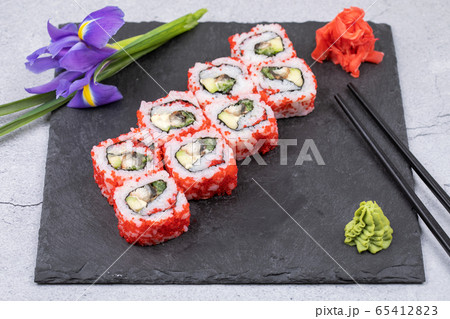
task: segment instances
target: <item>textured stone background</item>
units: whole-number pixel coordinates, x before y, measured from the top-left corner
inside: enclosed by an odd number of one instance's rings
[[[203,21],[229,21],[244,22],[275,21],[279,22],[329,21],[344,7],[355,4],[367,10],[366,20],[391,24],[396,47],[410,148],[444,188],[450,192],[450,164],[448,152],[450,148],[450,109],[449,102],[450,62],[447,57],[450,47],[450,40],[446,33],[450,28],[450,3],[436,0],[422,1],[346,1],[280,1],[277,8],[271,8],[272,1],[227,1],[227,7],[221,7],[220,2],[206,1],[80,1],[56,1],[4,0],[0,13],[2,50],[0,64],[3,76],[0,80],[0,104],[25,97],[24,87],[34,86],[50,79],[53,74],[33,75],[25,70],[23,63],[30,52],[48,42],[45,26],[48,17],[54,24],[81,20],[87,13],[108,5],[120,5],[126,14],[126,21],[167,21],[206,6],[209,10]],[[41,207],[48,136],[48,119],[44,117],[8,136],[0,138],[1,155],[0,166],[0,240],[2,244],[0,263],[0,300],[73,300],[78,298],[88,286],[83,285],[37,286],[33,281]],[[249,286],[231,285],[193,286],[146,286],[142,285],[92,286],[83,298],[95,300],[224,300],[270,300],[367,299],[367,293],[375,299],[418,300],[448,299],[450,288],[450,269],[447,256],[423,223],[423,250],[427,283],[420,285],[366,285],[362,288],[355,285],[259,285]],[[416,177],[416,191],[446,230],[450,232],[450,223],[447,212]],[[0,125],[12,120],[13,116],[0,118]]]

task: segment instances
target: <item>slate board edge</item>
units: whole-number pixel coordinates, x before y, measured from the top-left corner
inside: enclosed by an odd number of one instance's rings
[[[35,270],[35,282],[40,283],[54,284],[71,283],[77,284],[81,283],[85,284],[89,284],[89,281],[85,278],[82,280],[72,279],[66,280],[72,276],[67,273],[61,274],[61,277],[56,277],[54,276],[56,272],[52,271],[53,275],[37,268]],[[149,284],[155,283],[151,281],[145,282],[138,282],[125,280],[115,281],[114,278],[109,278],[105,275],[104,279],[108,282],[99,281],[100,284],[105,283],[142,284],[140,283]],[[199,281],[192,282],[186,281],[182,284],[236,284],[236,282],[229,282],[219,279],[223,282],[218,282],[216,278],[211,280]],[[375,282],[370,280],[367,281],[357,280],[361,283],[405,283],[405,281],[394,278],[385,278],[381,280],[377,278]],[[262,279],[257,281],[240,278],[240,282],[238,284],[242,283],[253,284],[278,284],[275,279],[270,280],[270,282],[266,282]],[[350,280],[346,281],[345,279],[337,278],[336,281],[330,280],[322,281],[318,280],[317,283],[322,284],[326,284],[341,283],[343,284],[354,283]],[[286,284],[307,283],[311,283],[311,278],[304,280],[291,280],[287,282],[282,279],[280,283]],[[160,277],[157,284],[167,284],[180,283],[176,281],[171,281],[170,279],[163,281]],[[423,282],[424,278],[416,278],[416,281],[412,280],[408,277],[408,283],[419,283]],[[42,210],[44,213],[47,202],[46,199],[47,194],[44,194],[44,204]],[[46,214],[42,214],[41,221],[41,226],[48,216],[43,216]],[[398,79],[398,67],[396,62],[395,67],[395,73]],[[410,179],[413,182],[412,173],[409,169]],[[43,247],[39,244],[38,254]],[[402,107],[401,111],[404,119],[404,110]],[[43,235],[39,229],[39,238]],[[386,24],[378,24],[381,25],[386,25],[391,30],[390,26]],[[50,150],[50,142],[47,150]],[[395,63],[397,59],[395,55]]]

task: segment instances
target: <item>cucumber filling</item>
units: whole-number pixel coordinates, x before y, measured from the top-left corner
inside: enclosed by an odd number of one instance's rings
[[[167,187],[166,182],[162,180],[158,180],[151,183],[138,188],[130,192],[126,198],[126,202],[130,209],[137,213],[138,213],[144,208],[151,202],[155,200],[158,196],[162,194]]]
[[[284,48],[283,43],[281,37],[277,36],[277,37],[270,39],[271,40],[261,42],[256,44],[254,48],[254,52],[259,55],[264,55],[270,57],[274,56],[280,52],[284,51]]]
[[[214,78],[208,78],[200,79],[200,82],[207,91],[211,93],[215,93],[217,92],[225,94],[229,93],[232,89],[236,81],[235,79],[231,77],[226,74],[223,74],[219,76]]]
[[[248,99],[244,99],[233,105],[227,107],[218,115],[218,119],[231,129],[236,130],[239,125],[239,121],[243,116],[252,111],[254,107],[253,105],[253,101]]]
[[[292,83],[301,88],[303,85],[304,81],[301,70],[297,68],[281,67],[263,67],[260,72],[267,78],[271,80],[286,80]]]
[[[190,112],[184,111],[178,110],[180,111],[176,111],[169,113],[170,112],[162,113],[158,113],[151,116],[151,122],[157,127],[163,131],[168,132],[174,128],[182,128],[191,125],[195,120],[195,116]]]
[[[151,154],[147,156],[144,154],[136,152],[129,148],[125,142],[121,142],[110,146],[106,149],[108,163],[115,169],[120,170],[134,171],[143,169],[146,166],[147,162],[151,162],[153,158]]]
[[[216,146],[217,140],[216,138],[211,138],[208,137],[204,138],[200,138],[193,142],[187,144],[183,146],[177,151],[175,155],[179,163],[189,171],[196,163],[198,161],[204,156],[214,150]]]

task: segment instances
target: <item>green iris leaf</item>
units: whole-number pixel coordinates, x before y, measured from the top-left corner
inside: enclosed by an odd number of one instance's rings
[[[55,99],[55,92],[49,92],[47,93],[34,95],[20,100],[1,105],[0,106],[0,116],[6,115],[26,109]]]
[[[13,121],[1,127],[0,128],[0,136],[6,135],[14,130],[19,128],[26,124],[27,124],[36,119],[58,108],[68,102],[75,94],[75,93],[65,98],[63,97],[46,102],[43,104],[30,111],[29,111]]]

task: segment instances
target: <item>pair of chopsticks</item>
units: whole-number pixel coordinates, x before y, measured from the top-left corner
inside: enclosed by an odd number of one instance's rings
[[[338,93],[335,97],[338,104],[350,120],[355,127],[374,151],[408,198],[411,202],[420,217],[430,230],[450,257],[450,239],[449,237],[415,193],[413,189],[407,182],[395,166],[368,132],[345,104],[341,97]],[[364,108],[371,116],[382,130],[389,138],[413,169],[430,189],[450,214],[450,198],[448,195],[417,159],[380,116],[364,99],[361,94],[352,83],[347,85],[352,93]]]

